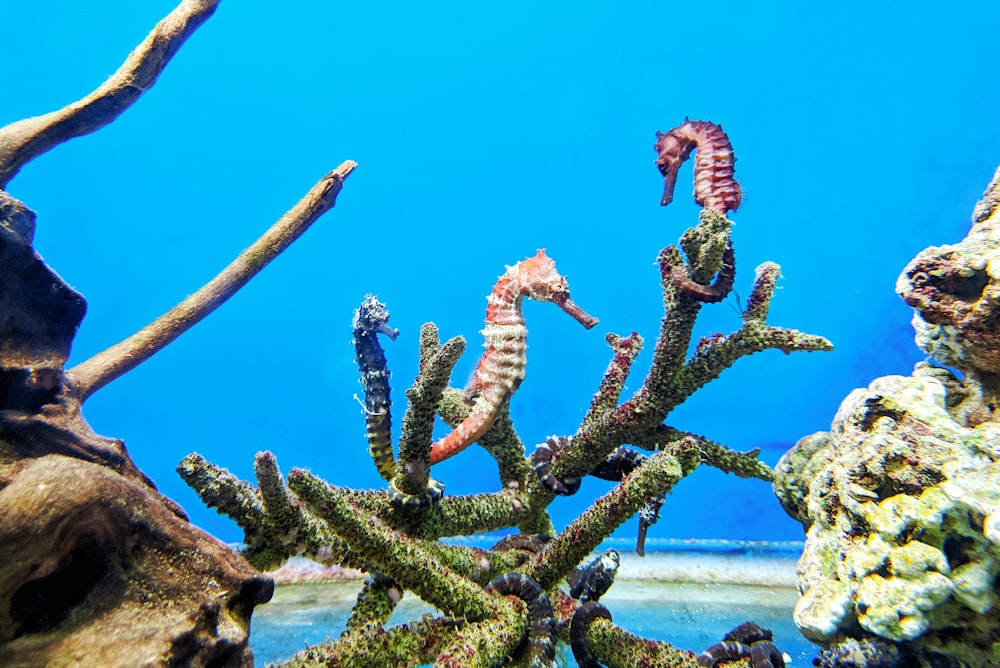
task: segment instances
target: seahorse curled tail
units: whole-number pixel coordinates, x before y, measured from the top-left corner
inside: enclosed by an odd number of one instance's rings
[[[530,623],[526,640],[526,646],[522,651],[522,664],[533,666],[552,666],[555,658],[555,647],[558,637],[551,602],[544,590],[537,582],[522,574],[513,572],[499,576],[488,585],[487,590],[504,595],[512,595],[521,599],[527,605]]]

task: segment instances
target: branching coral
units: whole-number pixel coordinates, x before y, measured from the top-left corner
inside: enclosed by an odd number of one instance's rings
[[[410,389],[396,458],[392,441],[388,362],[375,333],[393,335],[385,308],[371,296],[359,307],[354,327],[370,451],[389,489],[361,491],[334,486],[299,468],[283,476],[273,455],[265,452],[255,458],[256,487],[193,453],[177,469],[207,504],[232,517],[245,532],[244,559],[199,530],[135,467],[120,441],[93,434],[82,415],[82,405],[94,393],[154,355],[228,299],[331,207],[355,163],[346,161],[322,178],[277,223],[210,282],[145,328],[70,370],[63,369],[86,303],[42,262],[31,246],[35,221],[32,211],[2,190],[28,162],[59,144],[108,125],[152,86],[176,51],[216,9],[217,0],[183,0],[130,55],[120,69],[90,95],[60,110],[0,128],[0,254],[5,272],[0,293],[0,524],[0,656],[22,662],[118,664],[152,663],[229,666],[249,664],[246,633],[252,608],[270,597],[274,583],[249,567],[271,568],[295,553],[369,572],[343,635],[294,657],[288,665],[405,665],[432,661],[438,666],[550,665],[558,640],[569,640],[571,619],[584,599],[592,607],[611,584],[618,560],[613,552],[580,566],[595,547],[627,519],[643,511],[647,528],[663,495],[702,462],[741,476],[770,480],[771,472],[752,452],[741,454],[663,423],[671,410],[741,357],[769,348],[791,351],[830,349],[826,339],[765,324],[778,266],[761,265],[739,331],[705,340],[686,358],[700,305],[725,300],[735,281],[736,264],[726,214],[741,202],[731,145],[719,125],[691,121],[657,138],[667,204],[680,166],[697,149],[695,199],[705,207],[699,223],[659,255],[665,312],[650,369],[639,391],[620,404],[626,378],[643,342],[639,335],[607,337],[615,353],[580,429],[527,457],[507,408],[524,375],[524,327],[519,304],[525,296],[555,303],[589,329],[598,322],[570,301],[568,287],[543,251],[511,267],[498,283],[488,303],[485,351],[469,393],[447,387],[452,369],[466,347],[460,336],[441,344],[436,327],[426,324],[420,334],[420,374]],[[634,665],[637,658],[697,666],[694,653],[635,638],[598,614],[573,635],[598,662]],[[503,487],[500,491],[450,498],[430,475],[431,466],[476,441],[496,459]],[[572,493],[587,474],[616,480],[617,485],[560,533],[555,532],[546,510],[557,494]],[[388,629],[383,628],[404,591],[411,591],[444,614]],[[521,532],[486,551],[446,544],[439,539],[514,528]],[[434,445],[431,435],[437,415],[452,426],[454,436]],[[741,650],[711,659],[742,666],[753,660]],[[49,528],[57,540],[56,553],[27,526]]]
[[[385,308],[367,297],[355,319],[355,341],[366,394],[365,414],[373,459],[389,490],[361,492],[334,486],[301,469],[292,469],[284,489],[270,453],[257,455],[257,490],[193,454],[178,469],[208,504],[233,517],[246,530],[246,556],[260,568],[272,567],[293,554],[355,566],[370,573],[342,637],[302,652],[288,662],[288,666],[350,665],[360,653],[375,645],[385,666],[433,660],[438,665],[552,664],[551,629],[568,642],[570,621],[579,604],[559,588],[567,578],[575,594],[593,603],[610,584],[617,556],[579,570],[588,555],[623,522],[642,511],[644,532],[654,520],[664,494],[703,463],[740,476],[771,480],[771,470],[756,459],[758,452],[740,453],[664,423],[670,411],[740,358],[767,349],[794,351],[830,350],[830,343],[821,337],[768,325],[765,320],[780,269],[773,262],[759,266],[739,331],[701,340],[687,358],[695,321],[702,305],[723,300],[734,285],[736,266],[727,211],[737,207],[740,192],[732,178],[732,149],[718,125],[688,122],[656,143],[662,157],[670,138],[687,141],[664,171],[668,181],[696,146],[699,150],[696,195],[705,206],[698,223],[659,255],[664,314],[650,369],[640,389],[622,403],[623,386],[643,343],[639,334],[606,337],[614,354],[580,428],[571,436],[552,436],[529,457],[510,419],[507,407],[523,377],[525,328],[518,303],[526,296],[555,302],[587,327],[597,323],[570,301],[566,283],[543,252],[508,269],[489,296],[485,330],[486,348],[468,392],[448,388],[448,378],[466,343],[460,337],[441,344],[435,325],[425,325],[420,336],[420,374],[405,394],[409,400],[396,459],[389,440],[388,365],[373,332],[390,333]],[[698,666],[696,654],[635,638],[614,626],[608,614],[574,633],[574,646],[586,646],[589,657],[609,665],[634,665],[637,658],[668,661],[662,665]],[[431,466],[474,442],[481,444],[498,462],[502,491],[450,498],[430,475]],[[587,474],[619,482],[560,533],[555,532],[546,509],[556,496],[575,493]],[[406,589],[438,608],[446,616],[386,630],[382,626]],[[444,544],[438,539],[517,527],[521,540],[506,539],[489,551]],[[751,665],[750,644],[734,642],[740,651],[713,657],[712,664]],[[432,447],[432,427],[437,414],[454,427],[452,434]]]

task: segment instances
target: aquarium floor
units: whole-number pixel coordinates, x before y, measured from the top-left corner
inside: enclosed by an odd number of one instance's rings
[[[666,555],[653,553],[642,559],[623,553],[619,579],[601,601],[610,609],[617,624],[636,634],[698,651],[720,640],[729,629],[751,618],[774,632],[775,644],[791,658],[790,666],[809,666],[818,649],[803,638],[792,622],[792,612],[797,596],[794,587],[794,559],[733,554],[677,553]],[[254,612],[251,642],[258,665],[284,660],[306,645],[337,637],[345,624],[362,582],[356,580],[284,585],[277,587],[273,601]],[[406,595],[397,608],[389,624],[404,622],[434,610],[414,597]],[[574,666],[571,654],[566,650],[565,665]]]

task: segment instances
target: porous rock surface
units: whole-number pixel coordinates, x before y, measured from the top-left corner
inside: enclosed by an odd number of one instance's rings
[[[918,365],[911,376],[886,376],[848,394],[828,430],[802,438],[777,464],[774,489],[786,511],[806,526],[806,545],[798,566],[800,598],[794,612],[795,622],[805,636],[828,647],[866,637],[903,644],[922,653],[973,666],[1000,666],[1000,613],[997,608],[1000,568],[1000,421],[996,420],[1000,341],[1000,170],[975,212],[973,229],[961,243],[925,249],[905,268],[896,289],[914,311],[917,344],[934,360]]]

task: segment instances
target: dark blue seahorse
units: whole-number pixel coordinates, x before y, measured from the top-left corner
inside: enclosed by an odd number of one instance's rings
[[[525,602],[528,608],[530,625],[528,630],[526,647],[522,650],[522,663],[526,665],[552,665],[555,658],[555,647],[557,639],[557,630],[550,599],[540,585],[532,579],[522,574],[513,572],[499,576],[488,585],[487,590],[504,595],[513,595]]]
[[[380,333],[395,341],[399,331],[388,326],[389,311],[374,295],[368,294],[354,314],[353,323],[353,342],[365,398],[363,403],[366,425],[366,433],[369,444],[369,450],[379,474],[387,481],[391,481],[395,473],[391,425],[389,373],[384,352],[376,335]]]
[[[770,629],[763,628],[751,620],[739,625],[726,634],[722,642],[712,645],[698,656],[699,665],[708,668],[713,668],[723,661],[729,661],[742,658],[749,659],[752,668],[785,668],[784,658],[781,652],[773,643],[773,635]]]
[[[595,601],[589,601],[579,607],[572,618],[570,630],[570,646],[575,659],[581,668],[601,668],[601,665],[593,655],[590,650],[586,640],[587,628],[593,620],[600,618],[613,621],[610,611],[603,605]]]

